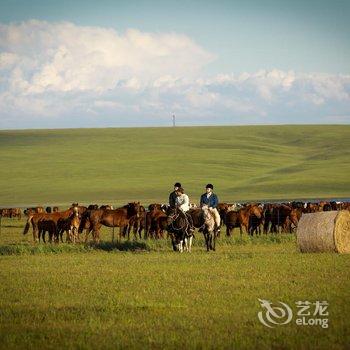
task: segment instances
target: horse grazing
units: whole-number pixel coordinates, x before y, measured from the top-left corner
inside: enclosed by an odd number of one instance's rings
[[[167,223],[167,229],[170,235],[172,242],[173,250],[176,251],[182,252],[185,250],[191,253],[192,242],[193,238],[193,234],[189,233],[189,223],[185,213],[181,210],[177,208],[172,208],[168,210]]]
[[[100,233],[99,231],[102,225],[109,227],[120,227],[119,238],[121,239],[125,228],[129,225],[131,218],[139,216],[139,210],[140,202],[132,202],[121,208],[110,210],[111,209],[102,210],[104,209],[88,210],[83,214],[81,222],[79,226],[78,232],[81,233],[83,229],[87,229],[85,239],[86,242],[89,234],[92,230],[93,240],[98,243],[100,239]]]

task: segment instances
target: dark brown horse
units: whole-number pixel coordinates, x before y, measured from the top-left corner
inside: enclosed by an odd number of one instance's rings
[[[154,205],[150,205],[151,210],[146,213],[146,221],[145,234],[145,238],[157,238],[155,239],[163,238],[163,233],[167,228],[167,215],[162,209],[161,211],[161,206]]]
[[[234,228],[241,228],[240,223],[238,211],[230,211],[226,213],[225,221],[226,227],[226,236],[231,236],[231,233]]]
[[[124,207],[112,210],[107,209],[107,210],[100,209],[94,210],[88,210],[83,214],[81,222],[79,228],[79,233],[88,227],[86,233],[85,242],[88,238],[88,233],[92,231],[93,238],[94,242],[99,242],[100,238],[100,233],[99,231],[102,225],[109,227],[119,227],[120,229],[119,236],[121,240],[124,230],[129,224],[131,219],[136,216],[137,217],[139,216],[139,212],[140,202],[134,202],[128,204]]]
[[[303,208],[293,208],[289,205],[285,204],[267,204],[265,211],[265,216],[264,233],[271,232],[271,233],[288,232],[292,233],[292,226],[297,227],[300,218],[302,214]]]

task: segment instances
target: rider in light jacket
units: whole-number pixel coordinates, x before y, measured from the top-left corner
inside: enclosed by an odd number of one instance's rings
[[[192,218],[190,214],[188,212],[190,208],[190,204],[188,195],[184,193],[184,189],[181,187],[174,191],[175,192],[177,196],[175,202],[176,207],[180,209],[185,215],[187,219],[188,223],[188,232],[186,232],[190,235],[192,235],[194,231],[194,227]]]

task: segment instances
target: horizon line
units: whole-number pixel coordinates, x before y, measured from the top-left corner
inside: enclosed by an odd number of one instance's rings
[[[133,129],[170,128],[174,129],[178,128],[205,127],[242,127],[281,126],[350,126],[350,122],[346,123],[342,122],[343,123],[281,123],[245,124],[204,124],[182,125],[178,125],[174,126],[170,124],[168,125],[156,125],[134,126],[92,126],[86,127],[82,126],[78,127],[48,127],[22,128],[4,129],[0,128],[0,132],[9,131],[25,131],[29,130],[33,131],[38,130],[62,130],[97,129]]]

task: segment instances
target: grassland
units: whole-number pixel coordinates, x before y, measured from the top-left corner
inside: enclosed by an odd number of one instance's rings
[[[140,200],[144,203],[156,201],[164,202],[174,182],[181,181],[193,201],[197,201],[206,183],[211,182],[222,201],[289,198],[350,197],[350,126],[249,126],[231,127],[220,127],[98,129],[0,131],[0,159],[1,165],[0,188],[0,206],[61,204],[65,205],[74,201],[87,204],[91,202],[121,204],[131,200]]]
[[[105,230],[103,234],[104,243],[94,248],[82,245],[32,246],[31,237],[21,235],[23,223],[4,218],[1,236],[0,257],[0,347],[4,349],[19,348],[78,348],[85,349],[108,348],[163,348],[290,349],[345,349],[350,341],[348,292],[350,287],[349,272],[349,257],[332,254],[301,254],[296,250],[294,235],[270,236],[238,239],[238,233],[234,239],[220,238],[217,252],[208,254],[204,250],[204,242],[198,234],[193,253],[180,254],[172,252],[168,240],[157,241],[123,242],[114,245],[110,243],[111,231]],[[329,304],[329,328],[324,329],[319,326],[298,326],[293,322],[289,324],[269,329],[258,322],[257,314],[261,309],[257,298],[288,303],[296,311],[295,302],[301,300],[327,300]]]
[[[302,254],[297,251],[294,235],[288,234],[239,239],[237,231],[234,238],[220,237],[216,252],[206,253],[201,235],[197,234],[192,254],[172,253],[169,240],[111,243],[111,231],[104,228],[101,245],[33,245],[31,235],[22,236],[24,220],[2,218],[0,237],[0,348],[87,349],[163,348],[284,349],[346,349],[350,343],[349,256],[332,254]],[[196,201],[206,183],[213,182],[221,201],[285,198],[349,197],[350,179],[350,126],[263,126],[257,127],[228,127],[4,131],[0,132],[1,187],[0,206],[16,206],[56,204],[64,206],[74,201],[121,204],[138,199],[144,204],[165,201],[174,181],[181,181],[192,199]],[[329,329],[318,326],[296,326],[294,317],[291,323],[270,329],[260,323],[256,314],[261,310],[258,298],[288,303],[296,313],[295,302],[308,300],[312,302],[326,300],[329,304]]]

